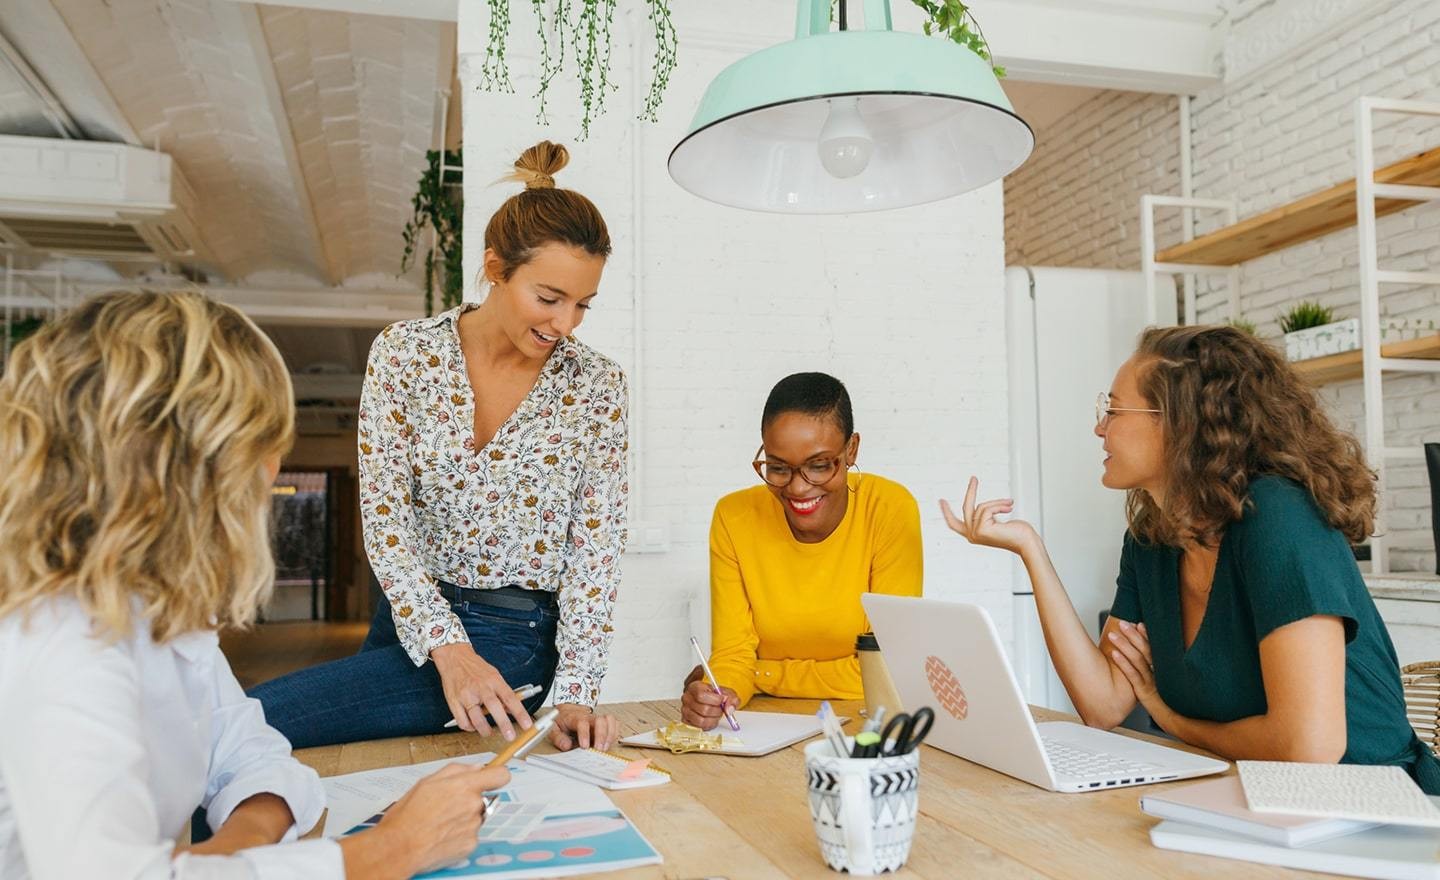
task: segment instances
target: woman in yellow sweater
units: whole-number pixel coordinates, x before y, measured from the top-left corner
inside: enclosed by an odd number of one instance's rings
[[[902,485],[872,474],[848,473],[855,464],[861,437],[854,431],[851,400],[841,381],[822,373],[798,373],[781,380],[769,394],[761,420],[762,445],[753,464],[764,484],[724,496],[716,506],[710,534],[710,574],[712,609],[712,668],[724,696],[716,695],[698,666],[686,678],[681,719],[704,730],[714,728],[727,708],[743,707],[756,692],[795,698],[859,699],[863,696],[855,645],[857,635],[869,629],[859,598],[865,592],[920,596],[922,589],[922,544],[918,507],[913,497]]]

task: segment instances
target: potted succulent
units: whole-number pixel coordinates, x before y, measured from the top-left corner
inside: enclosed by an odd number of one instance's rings
[[[1229,319],[1225,322],[1226,326],[1231,327],[1254,336],[1258,336],[1258,329],[1254,322],[1244,318],[1237,317]]]
[[[1289,312],[1277,318],[1284,335],[1287,360],[1298,361],[1321,357],[1360,349],[1360,331],[1358,317],[1335,322],[1333,310],[1316,302],[1302,301],[1294,306]]]

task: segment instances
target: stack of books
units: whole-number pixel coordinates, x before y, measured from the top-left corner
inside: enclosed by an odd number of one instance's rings
[[[1423,804],[1410,803],[1406,815],[1375,810],[1373,785],[1366,786],[1367,810],[1347,809],[1343,804],[1346,786],[1304,785],[1293,800],[1300,812],[1280,813],[1259,799],[1265,782],[1288,776],[1300,781],[1329,779],[1335,765],[1285,765],[1277,778],[1273,768],[1245,767],[1249,762],[1240,762],[1243,776],[1248,768],[1250,781],[1244,785],[1240,776],[1228,776],[1142,796],[1141,811],[1164,820],[1150,830],[1151,843],[1160,848],[1323,872],[1389,880],[1440,880],[1440,798],[1423,799]],[[1399,768],[1344,768],[1340,771],[1394,771],[1404,775]],[[1320,809],[1309,802],[1328,799],[1330,803]],[[1268,790],[1272,800],[1276,789],[1272,784]],[[1250,807],[1265,806],[1266,813]]]

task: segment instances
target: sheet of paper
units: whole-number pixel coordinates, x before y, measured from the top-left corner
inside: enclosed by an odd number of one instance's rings
[[[712,732],[722,735],[722,747],[715,753],[728,755],[751,756],[764,755],[800,741],[812,738],[821,732],[821,723],[814,713],[798,714],[740,711],[734,714],[742,730],[734,733],[724,722]],[[621,743],[642,747],[660,747],[655,730],[642,734],[621,739]]]
[[[328,811],[323,832],[325,837],[336,837],[370,818],[404,795],[416,782],[450,763],[483,764],[495,756],[488,752],[411,765],[386,768],[324,778],[322,783],[326,792]],[[534,766],[529,766],[522,760],[507,765],[513,779],[503,791],[505,801],[546,803],[556,811],[582,812],[609,808],[612,804],[599,787]]]

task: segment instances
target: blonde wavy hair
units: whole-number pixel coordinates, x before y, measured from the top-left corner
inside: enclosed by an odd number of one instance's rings
[[[0,532],[6,539],[0,558],[0,616],[27,610],[48,597],[77,599],[109,639],[130,635],[136,601],[157,643],[199,629],[248,624],[273,587],[274,571],[269,539],[270,477],[265,466],[289,450],[294,434],[293,394],[287,369],[271,341],[239,311],[192,293],[111,293],[86,301],[17,346],[0,384]]]
[[[1242,518],[1252,480],[1267,474],[1289,478],[1309,491],[1326,521],[1355,544],[1365,540],[1375,526],[1376,480],[1355,437],[1335,427],[1321,406],[1313,389],[1272,346],[1244,331],[1224,326],[1186,326],[1149,329],[1142,334],[1136,357],[1140,390],[1149,405],[1161,409],[1167,482],[1163,510],[1145,490],[1131,489],[1126,503],[1131,534],[1146,542],[1180,546],[1193,542],[1214,546],[1228,524]]]

